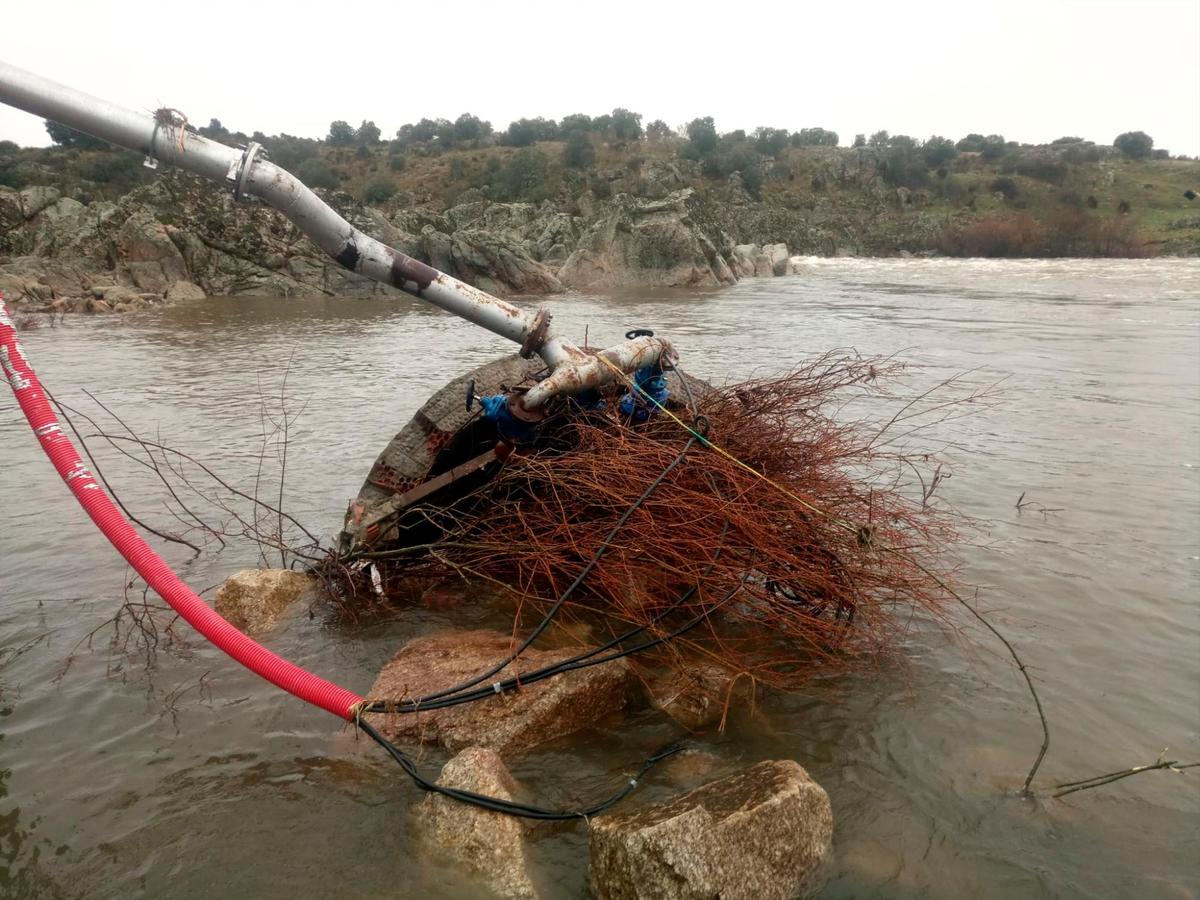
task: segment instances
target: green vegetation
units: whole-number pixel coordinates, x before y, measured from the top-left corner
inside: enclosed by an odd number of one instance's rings
[[[831,252],[848,242],[857,253],[936,252],[951,254],[1031,255],[1170,252],[1200,253],[1200,201],[1186,192],[1200,190],[1200,162],[1172,158],[1142,131],[1123,132],[1109,147],[1067,135],[1044,145],[1021,144],[998,134],[971,133],[959,139],[935,134],[923,140],[886,131],[855,135],[850,147],[839,146],[839,134],[820,127],[720,132],[711,117],[697,117],[676,131],[659,119],[643,126],[642,115],[620,106],[599,117],[577,112],[557,120],[522,117],[501,130],[472,113],[405,124],[387,141],[373,121],[332,121],[325,139],[234,132],[214,118],[200,133],[230,144],[258,141],[275,161],[315,188],[344,192],[369,204],[446,208],[463,199],[555,203],[561,211],[579,215],[588,197],[602,201],[618,193],[658,196],[685,186],[717,204],[740,204],[734,238],[783,241],[812,252]],[[155,176],[138,158],[71,130],[47,124],[55,148],[25,149],[0,141],[0,186],[52,185],[82,200],[114,199]]]

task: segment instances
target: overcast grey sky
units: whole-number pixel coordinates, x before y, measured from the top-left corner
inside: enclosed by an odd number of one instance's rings
[[[625,2],[352,2],[101,2],[0,0],[4,60],[133,108],[176,107],[200,125],[215,117],[234,130],[324,136],[332,119],[373,119],[389,137],[405,122],[472,111],[502,129],[513,117],[605,112],[621,105],[676,126],[696,116],[712,115],[719,129],[819,126],[836,130],[845,144],[857,133],[884,129],[921,138],[997,132],[1024,142],[1042,142],[1070,134],[1108,144],[1122,130],[1143,130],[1172,152],[1200,156],[1200,0],[1040,0],[1036,2],[821,2],[683,3]],[[0,106],[0,138],[28,145],[48,143],[41,121]]]

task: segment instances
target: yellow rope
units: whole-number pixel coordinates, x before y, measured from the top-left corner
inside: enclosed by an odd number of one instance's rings
[[[626,373],[602,356],[596,357],[632,389],[637,391],[682,428],[694,436],[701,442],[749,473],[769,484],[810,511],[826,518],[835,524],[857,535],[862,530],[846,522],[815,506],[761,472],[736,457],[689,426],[657,400],[633,382]]]

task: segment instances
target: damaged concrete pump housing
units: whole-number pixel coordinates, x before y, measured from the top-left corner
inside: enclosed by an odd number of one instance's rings
[[[536,421],[545,402],[551,397],[576,394],[612,381],[620,372],[629,373],[675,357],[668,341],[641,335],[602,352],[603,361],[554,334],[546,310],[529,312],[438,271],[361,232],[343,218],[293,175],[269,161],[263,148],[253,141],[239,150],[201,136],[177,110],[161,109],[152,115],[133,111],[62,85],[0,61],[0,101],[144,155],[149,166],[165,163],[228,185],[237,199],[259,199],[281,212],[342,267],[397,288],[519,344],[521,357],[539,356],[550,370],[549,375],[526,391],[507,397],[508,410],[518,419]]]

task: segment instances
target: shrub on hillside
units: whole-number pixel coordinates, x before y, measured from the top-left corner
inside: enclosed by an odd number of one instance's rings
[[[144,170],[140,156],[128,152],[114,151],[85,154],[78,164],[78,173],[85,179],[102,184],[125,183],[133,183],[139,180]]]
[[[375,204],[384,202],[392,198],[396,192],[395,184],[386,176],[380,175],[369,180],[364,186],[361,193],[361,198],[365,203]]]
[[[296,172],[297,177],[311,188],[317,188],[334,189],[338,187],[340,182],[337,176],[329,165],[321,159],[315,157],[307,159],[301,163]]]
[[[585,169],[590,167],[595,163],[596,155],[589,132],[585,130],[572,130],[563,149],[562,158],[564,166],[575,169]]]
[[[1147,134],[1141,131],[1125,132],[1115,138],[1113,144],[1125,157],[1132,159],[1141,159],[1149,157],[1153,149],[1153,139]]]
[[[1019,195],[1019,189],[1017,184],[1011,177],[1001,176],[994,179],[989,185],[989,190],[995,193],[1000,193],[1006,201],[1011,201]]]

